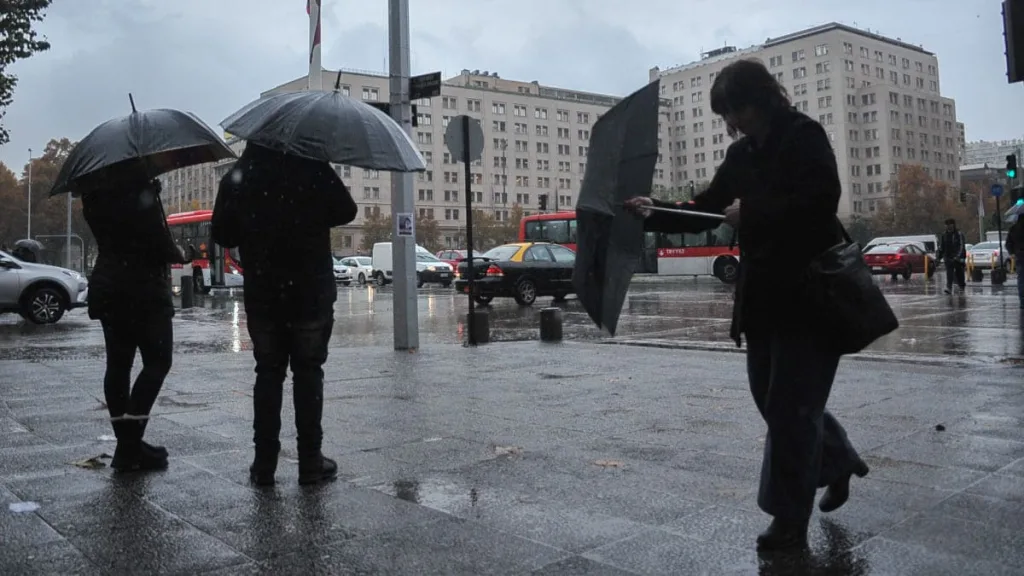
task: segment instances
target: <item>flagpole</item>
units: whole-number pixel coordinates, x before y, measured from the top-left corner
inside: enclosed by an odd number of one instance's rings
[[[321,29],[321,14],[322,0],[307,0],[307,12],[309,16],[309,68],[307,88],[310,90],[323,91],[322,71]]]

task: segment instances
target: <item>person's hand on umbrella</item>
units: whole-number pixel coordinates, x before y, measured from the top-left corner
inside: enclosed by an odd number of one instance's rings
[[[725,219],[724,222],[734,228],[738,228],[740,224],[740,200],[736,200],[733,204],[726,208],[724,212]]]
[[[638,196],[629,199],[624,202],[624,205],[626,209],[635,213],[644,218],[648,217],[653,213],[648,207],[653,206],[653,202],[651,198],[642,196]]]

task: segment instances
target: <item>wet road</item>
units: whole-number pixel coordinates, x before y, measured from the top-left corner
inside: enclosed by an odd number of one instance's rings
[[[1024,357],[1024,331],[1014,283],[1003,286],[970,285],[964,295],[942,295],[941,275],[931,282],[920,279],[896,283],[880,280],[901,321],[901,329],[874,344],[867,352],[895,357],[928,357],[984,362],[1020,362]],[[733,289],[713,279],[700,280],[640,277],[635,280],[626,301],[615,341],[654,346],[735,349],[728,335]],[[33,360],[74,357],[100,357],[103,353],[102,333],[98,324],[89,320],[84,310],[75,310],[55,326],[36,327],[12,315],[0,316],[0,358]],[[188,354],[250,350],[240,292],[196,297],[196,308],[178,312],[176,341],[177,353]],[[339,287],[332,347],[391,346],[393,325],[391,288]],[[518,306],[511,299],[495,300],[490,307],[477,307],[490,315],[492,341],[534,340],[539,337],[539,309],[548,306],[562,307],[566,340],[599,340],[607,337],[593,325],[577,301],[571,298],[559,305],[544,297],[531,307]],[[450,289],[424,288],[419,293],[421,345],[459,343],[465,340],[466,298]]]

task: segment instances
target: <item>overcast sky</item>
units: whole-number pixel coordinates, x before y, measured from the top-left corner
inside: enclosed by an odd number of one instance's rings
[[[597,92],[623,95],[647,83],[649,67],[668,67],[696,60],[701,51],[727,44],[744,47],[816,24],[839,21],[918,44],[939,55],[942,94],[956,99],[959,119],[966,123],[968,140],[1024,137],[1024,114],[1020,114],[1024,85],[1007,85],[999,1],[995,0],[773,0],[410,0],[413,74],[441,70],[447,78],[465,68],[497,71],[502,77]],[[56,0],[39,29],[53,45],[51,50],[11,67],[20,80],[5,121],[13,140],[0,150],[0,159],[20,173],[30,147],[38,151],[53,137],[80,138],[99,122],[130,112],[127,93],[132,92],[139,108],[173,107],[195,112],[213,127],[260,92],[307,73],[308,20],[304,0]],[[387,41],[387,0],[323,0],[323,66],[386,71]]]

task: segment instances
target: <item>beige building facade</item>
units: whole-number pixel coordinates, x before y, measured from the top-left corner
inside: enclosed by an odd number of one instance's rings
[[[941,96],[937,57],[920,47],[834,22],[766,41],[760,45],[740,50],[728,46],[706,54],[700,61],[665,70],[651,69],[650,79],[661,78],[662,96],[672,101],[668,159],[670,186],[709,181],[725,156],[730,141],[723,122],[710,110],[709,91],[717,72],[737,58],[759,58],[787,89],[795,107],[822,123],[833,143],[842,179],[843,193],[839,208],[840,217],[870,216],[891,198],[888,184],[904,163],[922,165],[933,178],[959,187],[960,138],[954,101]]]

